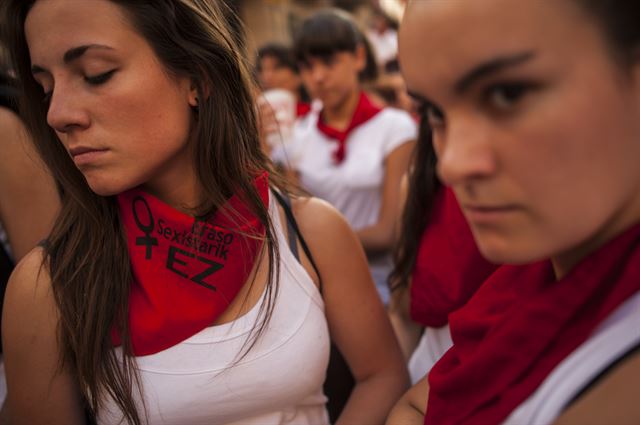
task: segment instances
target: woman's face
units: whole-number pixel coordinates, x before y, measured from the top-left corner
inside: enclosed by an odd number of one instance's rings
[[[445,184],[452,186],[471,226],[479,247],[486,257],[495,262],[520,263],[550,257],[557,260],[556,270],[569,268],[583,256],[640,219],[640,65],[626,70],[614,62],[599,28],[573,0],[542,1],[536,0],[431,1],[413,1],[407,12],[400,32],[400,59],[409,90],[428,104],[435,148],[439,159],[438,173]]]
[[[33,76],[47,94],[44,99],[49,103],[47,120],[94,192],[104,196],[115,194],[140,185],[162,198],[165,193],[174,192],[193,179],[191,155],[188,147],[192,122],[191,106],[196,104],[196,92],[192,88],[189,79],[170,76],[148,43],[132,26],[120,7],[105,0],[38,0],[28,14],[25,24],[25,32],[31,58]]]
[[[325,108],[338,111],[360,88],[358,74],[363,70],[366,63],[365,53],[362,47],[358,47],[356,52],[342,51],[337,52],[326,58],[322,57],[310,57],[305,61],[299,64],[300,74],[305,87],[312,97],[321,100]]]

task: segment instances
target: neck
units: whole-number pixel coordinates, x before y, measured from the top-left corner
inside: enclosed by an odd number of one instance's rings
[[[561,279],[569,273],[579,263],[586,257],[599,249],[608,242],[624,232],[631,227],[640,221],[640,196],[634,206],[623,209],[616,214],[601,227],[598,232],[593,235],[584,242],[552,258],[551,263],[557,279]]]
[[[191,160],[185,158],[182,164],[176,164],[170,169],[160,173],[160,176],[144,184],[141,188],[170,206],[189,215],[194,215],[202,199],[202,189],[196,176],[195,169]]]
[[[341,131],[346,129],[351,121],[357,107],[360,98],[361,88],[356,88],[340,102],[332,107],[325,107],[323,110],[323,117],[327,125]]]

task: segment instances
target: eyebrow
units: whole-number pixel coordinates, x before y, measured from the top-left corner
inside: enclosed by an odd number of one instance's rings
[[[534,58],[537,54],[533,51],[527,51],[525,52],[498,57],[477,66],[468,72],[455,83],[454,90],[457,94],[463,94],[477,81],[499,71],[509,67],[520,65]],[[407,90],[410,97],[419,102],[430,105],[434,105],[434,103],[426,97],[410,90]]]
[[[537,54],[533,51],[527,51],[525,52],[498,57],[479,65],[475,67],[465,74],[455,83],[454,87],[455,93],[462,94],[470,88],[477,81],[503,69],[520,65],[534,58]]]
[[[112,50],[114,49],[106,45],[94,44],[89,44],[72,48],[66,51],[63,56],[63,61],[66,65],[78,59],[83,56],[86,51],[90,49],[97,49]],[[46,69],[38,65],[33,65],[31,68],[32,74],[42,73],[48,71]]]

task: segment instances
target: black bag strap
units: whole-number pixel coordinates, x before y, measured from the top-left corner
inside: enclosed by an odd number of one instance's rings
[[[330,347],[330,357],[325,381],[322,389],[328,398],[327,405],[327,409],[331,423],[335,423],[343,410],[355,386],[355,379],[344,357],[335,343],[332,341]],[[287,218],[288,239],[291,250],[296,259],[300,262],[296,239],[300,239],[300,244],[311,263],[320,280],[319,291],[322,296],[322,279],[308,247],[301,233],[291,210],[290,200],[288,196],[273,190],[272,192],[282,207]]]
[[[289,245],[291,251],[298,262],[300,262],[300,259],[297,244],[298,239],[302,248],[310,262],[319,279],[319,290],[322,295],[322,277],[305,240],[300,231],[298,225],[292,212],[290,198],[285,194],[280,193],[274,190],[272,192],[283,209],[287,219],[287,229]]]

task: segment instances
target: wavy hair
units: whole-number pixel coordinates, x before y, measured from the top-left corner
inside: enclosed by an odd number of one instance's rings
[[[48,268],[53,292],[60,316],[58,330],[61,352],[61,367],[69,367],[76,376],[89,413],[96,415],[103,406],[106,397],[110,396],[123,412],[127,422],[137,424],[144,422],[134,400],[134,386],[140,390],[126,317],[132,273],[123,229],[114,197],[101,197],[92,192],[53,131],[46,123],[47,108],[41,101],[44,92],[31,75],[30,57],[24,31],[25,18],[35,1],[9,0],[7,25],[11,54],[24,92],[21,107],[25,120],[39,151],[64,193],[61,211],[46,245],[43,265]],[[264,170],[269,171],[271,184],[280,188],[286,187],[284,181],[274,173],[267,157],[260,148],[253,94],[253,82],[242,43],[241,22],[222,0],[111,0],[123,10],[135,28],[150,45],[169,75],[189,77],[197,88],[199,104],[194,132],[194,165],[204,196],[196,211],[199,217],[207,217],[220,208],[233,193],[240,193],[249,207],[266,228],[265,246],[268,250],[269,270],[266,301],[260,306],[267,311],[265,319],[254,328],[256,338],[263,330],[270,316],[276,294],[279,257],[277,241],[267,208],[262,202],[253,183],[254,176]],[[122,335],[124,356],[122,361],[117,358],[111,342],[110,332],[115,325]]]

